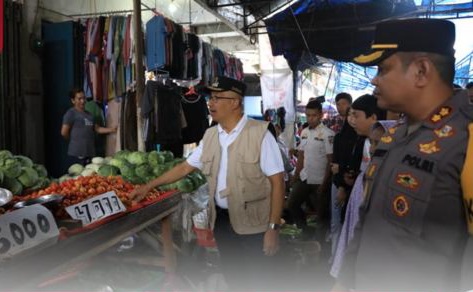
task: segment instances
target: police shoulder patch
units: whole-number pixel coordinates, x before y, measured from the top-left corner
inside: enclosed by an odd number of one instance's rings
[[[406,216],[409,212],[410,208],[409,203],[405,195],[400,194],[395,197],[392,203],[393,211],[397,216],[402,217]]]
[[[381,136],[381,140],[380,138],[381,142],[382,142],[386,144],[388,144],[392,142],[393,140],[394,139],[390,136],[383,136],[382,138]]]
[[[419,185],[419,181],[410,173],[398,173],[396,177],[396,184],[397,184],[403,187],[411,190],[415,190],[418,189]]]
[[[444,125],[444,126],[435,130],[434,131],[435,135],[439,138],[447,138],[453,136],[455,132],[453,128],[449,125]]]
[[[421,143],[417,146],[419,146],[419,151],[426,154],[433,154],[440,151],[442,149],[437,145],[437,141],[436,140],[426,143]]]
[[[430,117],[431,122],[436,123],[440,121],[451,114],[452,112],[452,108],[448,106],[442,106]]]

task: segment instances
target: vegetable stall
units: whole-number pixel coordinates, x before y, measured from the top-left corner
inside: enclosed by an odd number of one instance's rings
[[[182,194],[191,192],[204,183],[205,179],[200,173],[196,172],[177,182],[151,191],[146,198],[139,202],[130,201],[127,196],[134,188],[158,176],[183,160],[174,159],[171,152],[138,152],[120,151],[115,156],[106,158],[96,157],[89,166],[74,165],[69,168],[68,173],[57,179],[48,178],[45,167],[34,163],[27,157],[15,155],[3,149],[0,153],[0,187],[12,194],[10,199],[0,200],[0,273],[2,277],[2,288],[9,290],[38,290],[38,286],[78,263],[99,254],[133,234],[140,234],[147,238],[161,238],[161,242],[163,259],[161,263],[165,270],[171,272],[175,270],[175,256],[173,248],[171,220],[170,216],[178,209]],[[152,225],[161,223],[161,235],[152,234]]]

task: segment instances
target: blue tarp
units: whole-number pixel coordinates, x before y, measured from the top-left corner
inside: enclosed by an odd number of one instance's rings
[[[374,23],[392,18],[414,16],[419,6],[432,8],[436,11],[451,11],[451,9],[472,9],[473,1],[440,1],[435,5],[431,5],[432,0],[300,0],[288,8],[265,21],[272,48],[273,55],[284,55],[293,71],[298,68],[301,57],[308,51],[313,54],[344,62],[350,61],[356,56],[368,50],[374,35]]]

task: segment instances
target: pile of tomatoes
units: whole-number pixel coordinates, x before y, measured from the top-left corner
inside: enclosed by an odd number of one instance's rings
[[[115,192],[125,206],[129,207],[135,204],[137,202],[133,202],[128,198],[128,194],[134,190],[137,186],[125,181],[119,176],[109,176],[107,177],[95,175],[93,176],[79,177],[75,179],[70,179],[59,184],[57,183],[52,183],[49,187],[29,194],[21,198],[21,200],[26,200],[36,198],[50,194],[59,194],[64,196],[59,213],[65,216],[64,209],[66,207],[77,204],[92,197],[111,191]],[[145,199],[147,201],[154,200],[162,194],[158,191],[154,190],[149,193]]]

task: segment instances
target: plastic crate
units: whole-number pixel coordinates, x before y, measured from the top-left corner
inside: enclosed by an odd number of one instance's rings
[[[193,229],[197,237],[197,244],[202,247],[204,247],[213,248],[217,246],[214,238],[212,230],[208,229],[201,229],[193,227]]]

